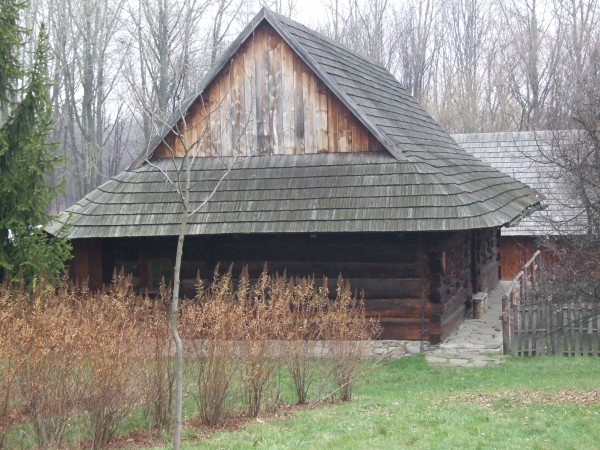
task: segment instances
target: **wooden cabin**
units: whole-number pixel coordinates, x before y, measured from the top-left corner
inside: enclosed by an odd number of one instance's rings
[[[555,245],[560,245],[560,240],[565,236],[586,234],[587,230],[586,214],[580,202],[576,201],[567,180],[560,176],[559,168],[552,163],[551,158],[554,142],[559,136],[562,142],[577,135],[570,132],[536,131],[538,132],[512,132],[465,134],[459,134],[451,136],[464,150],[495,168],[532,187],[545,197],[543,210],[512,223],[510,227],[502,228],[500,240],[500,267],[502,280],[512,280],[536,251],[540,250],[545,263],[558,264],[557,257],[547,248],[543,246],[543,241],[548,238],[553,239]]]
[[[538,208],[542,199],[536,191],[484,163],[461,149],[384,67],[299,24],[264,9],[250,23],[203,80],[197,93],[187,101],[153,142],[147,155],[68,209],[48,231],[58,234],[62,222],[68,221],[75,254],[70,271],[76,279],[88,278],[93,289],[109,282],[114,270],[122,267],[132,275],[137,288],[157,290],[161,277],[172,278],[181,206],[173,186],[164,180],[185,155],[191,155],[192,209],[210,194],[231,158],[240,157],[207,205],[189,220],[183,254],[182,293],[193,296],[196,274],[209,281],[218,262],[223,269],[234,263],[234,276],[247,264],[251,277],[257,277],[266,261],[271,272],[287,272],[287,276],[328,276],[332,285],[340,272],[356,291],[363,291],[367,313],[382,320],[383,338],[421,339],[421,314],[425,312],[425,339],[435,343],[447,337],[465,317],[473,291],[486,291],[497,285],[499,229]]]

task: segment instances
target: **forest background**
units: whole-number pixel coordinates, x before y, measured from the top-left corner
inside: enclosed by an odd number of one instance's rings
[[[385,65],[448,132],[461,133],[576,128],[579,124],[571,119],[582,108],[589,108],[590,99],[594,99],[600,70],[600,0],[323,0],[129,0],[31,0],[23,13],[23,25],[35,35],[41,23],[45,23],[49,34],[50,72],[53,82],[51,96],[55,125],[52,133],[53,153],[64,158],[50,182],[66,179],[66,191],[55,199],[50,212],[59,212],[117,174],[145,149],[163,120],[193,91],[216,59],[262,6],[298,21]],[[23,49],[22,59],[26,66],[33,64],[34,38]]]

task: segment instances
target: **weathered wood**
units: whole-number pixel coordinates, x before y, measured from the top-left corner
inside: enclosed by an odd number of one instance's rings
[[[210,135],[209,139],[210,143],[210,149],[209,156],[215,156],[219,154],[221,141],[218,137],[220,128],[220,97],[219,84],[215,83],[209,90],[209,116],[210,126],[209,124]]]
[[[294,67],[294,91],[295,133],[295,150],[296,154],[305,154],[305,117],[304,96],[303,81],[304,77],[303,73],[305,72],[303,61],[295,54],[293,55]]]
[[[502,322],[503,351],[504,356],[510,353],[510,337],[511,327],[509,305],[508,297],[504,294],[502,297],[502,314],[501,318]]]
[[[525,318],[524,313],[524,307],[518,304],[516,308],[517,309],[518,319],[518,333],[517,356],[523,356],[524,346],[524,320]]]
[[[268,32],[262,34],[257,34],[255,38],[255,77],[256,81],[255,85],[256,107],[257,142],[258,146],[257,151],[261,154],[270,154],[272,151],[272,137],[270,133],[270,117],[269,98],[270,92],[269,87]]]
[[[571,304],[571,311],[570,315],[571,327],[571,332],[573,343],[572,352],[573,356],[579,356],[580,346],[580,336],[578,326],[578,308],[575,307],[575,304]]]
[[[268,59],[269,94],[268,98],[269,108],[269,130],[271,137],[271,154],[284,154],[283,143],[283,134],[282,75],[282,57],[281,53],[282,39],[275,31],[271,30],[267,33],[268,39],[268,51],[267,55]]]
[[[246,148],[243,144],[245,128],[244,124],[245,112],[244,79],[244,62],[243,57],[237,57],[232,61],[231,76],[231,137],[232,155],[240,156],[245,155]]]
[[[283,42],[281,46],[282,64],[281,82],[283,87],[282,103],[281,106],[282,110],[283,130],[283,154],[296,154],[296,113],[295,84],[296,82],[294,70],[294,55],[290,47]]]
[[[538,308],[538,315],[540,327],[538,332],[539,336],[537,343],[538,349],[537,347],[536,356],[543,356],[547,351],[547,340],[546,335],[548,331],[548,327],[547,320],[548,318],[546,309],[547,305],[546,303],[542,303]]]
[[[325,84],[317,79],[316,87],[317,91],[316,114],[316,129],[317,127],[316,144],[318,153],[325,153],[331,151],[329,147],[328,132],[328,90]],[[370,149],[365,148],[365,152]]]
[[[552,353],[557,355],[559,351],[558,342],[558,319],[555,306],[549,303],[550,313],[551,327],[551,331]]]
[[[338,100],[332,95],[328,95],[327,116],[328,147],[330,152],[334,153],[339,151],[339,144],[338,121]]]
[[[557,315],[557,340],[558,356],[563,356],[565,352],[566,341],[566,335],[565,331],[564,326],[565,307],[558,307],[556,311]]]
[[[588,357],[588,335],[589,325],[590,319],[588,313],[587,308],[580,310],[581,317],[582,349],[582,356]]]
[[[593,315],[590,311],[592,322],[592,344],[593,348],[592,351],[592,356],[597,359],[598,355],[598,328],[600,325],[600,317],[598,314],[597,310],[590,305],[590,309],[592,309]]]
[[[534,345],[535,341],[536,329],[534,307],[532,306],[527,306],[528,318],[528,355],[529,357],[533,356]]]

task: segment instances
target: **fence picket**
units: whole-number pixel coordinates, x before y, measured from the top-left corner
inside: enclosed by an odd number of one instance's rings
[[[529,346],[528,357],[532,357],[535,351],[535,345],[536,333],[537,325],[535,320],[536,318],[536,312],[534,306],[529,306],[529,323],[530,321],[529,328],[530,332],[529,337]]]
[[[524,344],[523,345],[524,335],[524,320],[525,316],[524,313],[523,306],[518,305],[517,307],[519,320],[518,329],[518,354],[519,356],[523,356]]]
[[[538,318],[538,338],[536,341],[537,346],[536,349],[536,356],[543,356],[545,352],[546,341],[545,336],[546,331],[547,331],[545,311],[545,306],[546,305],[542,304],[537,306]]]
[[[574,304],[572,305],[573,325],[573,331],[575,344],[574,347],[574,357],[580,357],[581,337],[581,328],[580,313],[580,309]]]
[[[535,260],[541,256],[539,250],[523,267],[522,271],[515,277],[503,299],[502,317],[503,347],[504,353],[524,357],[551,355],[581,357],[598,357],[600,352],[600,307],[595,304],[584,305],[572,303],[559,304],[539,298],[535,292],[537,281],[535,271],[537,267]]]
[[[556,309],[552,303],[548,302],[548,311],[550,314],[550,334],[549,338],[551,343],[552,350],[551,354],[556,355],[558,354],[558,346],[556,342]]]
[[[511,341],[511,349],[513,356],[518,356],[518,328],[519,320],[517,306],[509,302],[512,320],[512,325],[511,334],[512,332]]]
[[[558,307],[556,311],[557,321],[557,346],[558,352],[556,353],[560,356],[564,355],[564,344],[563,340],[564,332],[563,324],[564,312],[564,307]]]
[[[581,325],[582,333],[581,331],[582,341],[582,354],[584,357],[588,357],[588,332],[589,316],[587,312],[587,308],[582,306],[580,314],[581,314]]]
[[[598,314],[598,310],[596,306],[594,309],[594,314],[592,317],[592,329],[593,351],[593,356],[598,358],[599,337],[598,328],[600,324],[600,317]]]

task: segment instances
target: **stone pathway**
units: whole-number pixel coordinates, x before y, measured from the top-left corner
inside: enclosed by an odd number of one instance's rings
[[[511,282],[501,281],[497,287],[488,293],[488,307],[484,314],[482,319],[466,319],[452,335],[439,345],[429,347],[426,357],[427,361],[432,364],[461,367],[496,366],[505,361],[502,355],[502,332],[499,318],[501,314],[501,298]]]

